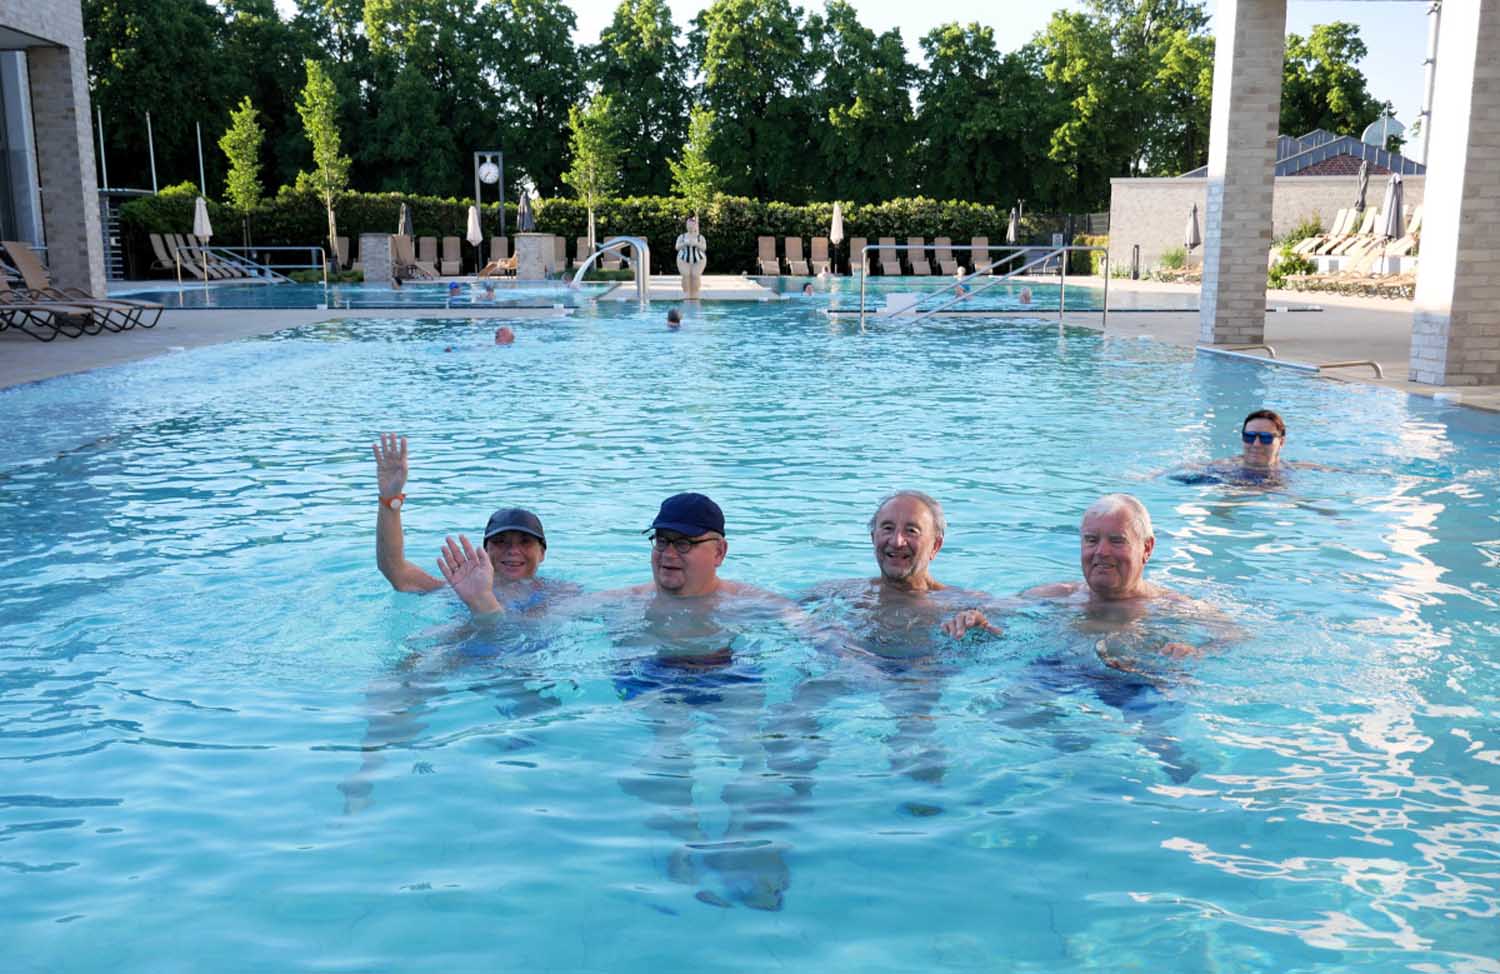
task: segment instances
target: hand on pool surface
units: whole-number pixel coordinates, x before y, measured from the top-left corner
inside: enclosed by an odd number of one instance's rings
[[[379,440],[372,448],[377,465],[377,477],[381,497],[390,497],[402,493],[408,474],[407,438],[394,433],[381,433]]]
[[[460,535],[458,543],[451,537],[446,538],[444,547],[437,563],[445,580],[476,615],[499,613],[501,607],[493,592],[494,572],[487,552],[481,547],[476,549],[465,535]]]
[[[994,635],[1003,635],[1003,630],[991,624],[983,613],[978,610],[965,610],[945,621],[941,624],[941,628],[944,633],[955,639],[962,639],[971,629],[982,629]]]
[[[1203,650],[1199,647],[1186,642],[1166,642],[1160,650],[1163,654],[1173,658],[1184,658],[1202,656]]]

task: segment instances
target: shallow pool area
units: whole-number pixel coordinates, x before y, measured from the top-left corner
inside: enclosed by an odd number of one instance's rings
[[[380,313],[0,391],[11,432],[0,448],[0,874],[10,894],[0,926],[7,971],[611,970],[1445,972],[1500,972],[1500,414],[1015,316],[859,324],[822,313],[859,297],[842,286],[807,300],[690,307],[680,332],[663,327],[664,306],[580,304],[571,317],[510,320],[517,342],[498,348],[485,324]],[[530,506],[547,524],[545,573],[594,592],[650,580],[645,529],[664,495],[698,489],[724,507],[730,549],[721,573],[797,600],[820,623],[860,630],[858,609],[807,594],[820,583],[875,574],[866,523],[883,494],[910,486],[942,500],[950,527],[932,570],[943,583],[1003,595],[1079,574],[1077,517],[1100,493],[1125,489],[1146,501],[1158,535],[1148,577],[1220,608],[1239,635],[1197,659],[1150,655],[1168,620],[1125,634],[1144,671],[1114,670],[1068,608],[1030,602],[1002,616],[1004,635],[948,640],[928,625],[907,633],[921,660],[856,666],[777,618],[723,634],[736,662],[721,673],[662,678],[648,628],[586,608],[498,630],[473,629],[455,597],[393,593],[374,565],[375,435],[387,429],[411,437],[405,521],[407,555],[431,572],[445,534],[477,536],[496,507]],[[1237,453],[1240,418],[1265,405],[1288,418],[1287,459],[1317,462],[1273,490],[1171,480],[1174,467]]]
[[[490,285],[468,278],[451,287],[449,282],[413,281],[398,287],[373,284],[311,284],[255,282],[211,282],[207,285],[145,282],[116,293],[133,298],[158,302],[171,309],[271,310],[276,309],[382,309],[386,310],[451,308],[458,309],[579,307],[613,289],[617,283],[582,284],[575,288],[564,281],[521,281],[492,277]]]

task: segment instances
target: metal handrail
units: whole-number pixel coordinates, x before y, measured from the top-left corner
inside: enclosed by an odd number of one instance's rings
[[[632,262],[639,301],[643,304],[648,303],[650,254],[649,244],[644,238],[632,236],[609,237],[579,265],[571,282],[570,286],[576,287],[580,285],[586,272],[600,258],[608,252],[621,251],[628,247],[634,247],[636,252]]]
[[[271,246],[243,247],[188,245],[169,244],[174,260],[179,288],[183,287],[182,268],[183,251],[191,259],[200,253],[222,261],[242,270],[253,270],[258,277],[268,278],[284,283],[291,283],[291,278],[279,272],[276,268],[301,270],[312,269],[322,269],[324,290],[328,290],[327,253],[323,246]],[[273,252],[277,251],[305,253],[309,255],[309,263],[263,263],[241,256],[236,252]],[[210,279],[204,266],[203,282],[206,289]],[[197,261],[206,265],[207,261]]]
[[[1353,360],[1351,361],[1342,361],[1318,364],[1316,367],[1320,372],[1326,369],[1365,366],[1372,366],[1376,378],[1383,379],[1383,370],[1380,364],[1372,360]]]
[[[1224,351],[1245,352],[1258,349],[1263,349],[1268,353],[1268,357],[1272,359],[1277,359],[1277,354],[1275,348],[1268,344],[1258,343],[1246,345],[1229,347]]]
[[[1068,245],[1049,249],[1040,256],[991,280],[982,286],[963,293],[936,308],[923,312],[912,321],[916,323],[938,314],[995,286],[1010,281],[1019,275],[1054,258],[1059,256],[1059,325],[1063,321],[1066,309],[1065,302],[1068,255],[1073,252],[1104,252],[1102,271],[1104,281],[1103,304],[1101,311],[1101,328],[1107,328],[1109,272],[1109,257],[1107,248],[1100,246]],[[983,250],[1007,250],[1007,254],[958,279],[954,286],[964,284],[978,276],[987,273],[1024,255],[1045,248],[1035,245],[990,245]],[[865,244],[861,253],[862,267],[870,250],[934,250],[940,245],[880,244]],[[868,275],[862,274],[860,297],[860,331],[864,333],[866,313],[866,280]],[[941,245],[947,250],[971,250],[980,249],[972,245]]]

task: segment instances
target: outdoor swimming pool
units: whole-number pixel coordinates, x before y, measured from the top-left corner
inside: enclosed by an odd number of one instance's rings
[[[1500,418],[1369,387],[1010,318],[857,326],[790,301],[703,308],[676,334],[661,327],[664,307],[584,308],[569,319],[515,323],[516,345],[494,348],[487,326],[378,319],[327,324],[0,392],[11,431],[0,451],[0,764],[0,872],[9,893],[0,929],[8,971],[636,970],[1473,972],[1500,971],[1500,656]],[[1078,574],[1076,520],[1099,493],[1126,488],[1150,505],[1159,541],[1150,577],[1222,606],[1249,634],[1241,644],[1198,660],[1154,665],[1160,691],[1119,681],[1060,610],[1034,607],[1004,620],[1008,634],[948,646],[930,663],[850,672],[773,624],[734,637],[740,681],[621,700],[622,676],[652,649],[586,614],[503,639],[464,635],[455,599],[393,594],[374,567],[375,479],[369,444],[386,428],[412,437],[405,521],[409,556],[430,567],[445,532],[478,533],[494,507],[526,503],[545,519],[550,545],[543,571],[597,590],[649,580],[644,529],[666,493],[704,489],[725,508],[731,547],[723,574],[795,596],[818,582],[874,573],[864,525],[877,498],[897,486],[929,490],[945,503],[950,531],[933,571],[944,582],[1002,593]],[[1267,403],[1289,418],[1288,458],[1322,462],[1276,493],[1176,483],[1158,474],[1182,461],[1236,453],[1239,418]],[[828,675],[843,676],[839,694],[803,692]],[[1169,774],[1168,750],[1196,773]]]

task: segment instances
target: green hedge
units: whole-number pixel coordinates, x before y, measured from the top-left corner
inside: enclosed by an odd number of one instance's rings
[[[826,236],[831,222],[832,203],[797,205],[721,196],[701,215],[702,231],[708,239],[710,273],[754,272],[758,235],[777,236],[777,254],[784,254],[784,236],[801,235],[808,255],[812,236]],[[915,198],[844,207],[845,242],[835,250],[839,266],[848,264],[848,238],[890,236],[903,243],[908,236],[950,236],[955,244],[966,244],[971,236],[988,236],[993,247],[1003,243],[1009,208],[964,202]],[[360,233],[394,233],[403,201],[412,208],[413,224],[419,236],[466,235],[468,201],[390,193],[348,193],[337,199],[335,210],[340,234],[350,238],[356,250]],[[674,243],[687,213],[684,200],[667,197],[637,197],[606,200],[596,211],[596,237],[628,234],[646,237],[651,248],[654,273],[675,273]],[[304,246],[321,243],[326,233],[326,217],[319,197],[285,188],[250,214],[254,244]],[[185,183],[123,205],[120,218],[134,267],[148,267],[150,251],[146,233],[190,231],[196,187]],[[550,199],[539,202],[534,211],[538,231],[565,236],[571,256],[575,239],[587,233],[587,209],[575,199]],[[238,212],[210,200],[209,209],[217,243],[232,245],[241,243],[241,218]],[[1040,237],[1048,217],[1028,214],[1022,225],[1022,240]],[[495,229],[498,203],[481,208],[487,237]],[[514,234],[515,205],[506,203],[506,233]],[[464,244],[465,263],[471,259],[470,248]]]

